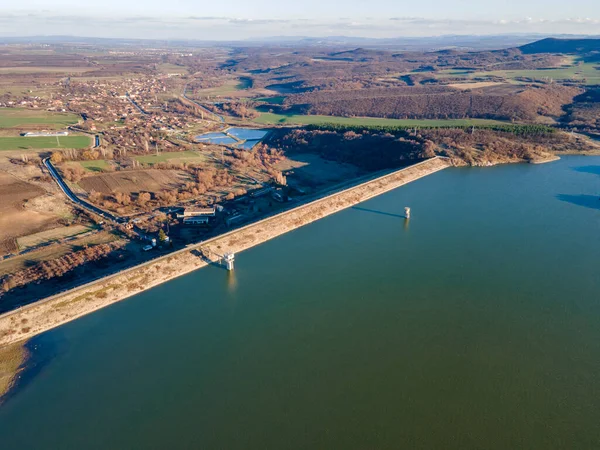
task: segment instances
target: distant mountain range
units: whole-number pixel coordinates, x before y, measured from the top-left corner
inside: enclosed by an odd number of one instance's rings
[[[449,35],[426,37],[367,38],[363,37],[334,36],[328,37],[297,37],[281,36],[245,41],[254,44],[269,44],[305,46],[352,46],[366,48],[393,48],[401,50],[424,50],[428,51],[435,50],[452,49],[467,50],[471,49],[476,50],[512,48],[538,41],[549,36],[542,34],[508,34],[504,35]],[[555,35],[554,38],[567,39],[589,38],[589,36],[575,35]]]
[[[563,52],[568,53],[584,50],[589,52],[591,48],[598,49],[598,39],[594,39],[589,36],[573,35],[556,35],[551,38],[541,34],[508,34],[504,35],[451,35],[428,37],[373,38],[340,36],[322,37],[292,36],[280,36],[233,41],[185,40],[181,39],[165,40],[108,38],[65,36],[0,37],[0,43],[80,44],[122,46],[152,46],[188,48],[199,47],[243,47],[267,45],[289,47],[301,46],[382,48],[398,50],[429,51],[449,49],[466,50],[487,50],[519,47],[525,53]]]
[[[542,53],[551,53],[584,54],[588,54],[592,52],[600,52],[600,39],[594,38],[570,39],[546,38],[529,44],[524,45],[518,48],[525,54]]]

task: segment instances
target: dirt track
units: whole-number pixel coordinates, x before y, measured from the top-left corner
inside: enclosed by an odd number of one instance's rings
[[[449,162],[442,158],[437,157],[410,167],[387,174],[358,185],[262,220],[196,245],[92,283],[40,301],[16,311],[0,316],[0,346],[24,340],[106,306],[207,265],[207,260],[215,261],[221,255],[227,252],[240,252],[302,226],[450,166]]]

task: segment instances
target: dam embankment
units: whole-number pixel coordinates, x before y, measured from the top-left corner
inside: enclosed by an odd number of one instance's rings
[[[408,167],[381,175],[375,175],[370,179],[323,196],[315,200],[263,219],[206,241],[169,254],[132,268],[42,300],[0,316],[0,347],[27,339],[126,298],[217,261],[226,252],[237,253],[260,244],[288,232],[416,180],[451,166],[446,158],[436,157]]]

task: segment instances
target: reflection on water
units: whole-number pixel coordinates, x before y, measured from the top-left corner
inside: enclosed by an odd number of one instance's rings
[[[237,281],[236,277],[235,270],[230,270],[232,271],[226,271],[226,279],[227,291],[230,293],[235,293],[237,289]]]
[[[587,166],[583,166],[575,167],[574,170],[579,172],[593,174],[600,175],[600,165],[585,165]]]
[[[233,127],[226,130],[226,133],[237,138],[241,140],[260,140],[266,136],[269,130],[256,129],[242,128],[237,128]]]
[[[391,217],[404,219],[406,217],[402,214],[399,214],[383,211],[366,208],[358,206],[353,206],[352,209],[365,212],[382,215]]]
[[[559,194],[555,197],[560,200],[566,202],[576,205],[594,209],[600,209],[600,197],[597,195],[589,195],[583,194],[575,195],[563,194]]]

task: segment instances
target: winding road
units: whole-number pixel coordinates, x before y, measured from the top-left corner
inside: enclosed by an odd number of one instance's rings
[[[48,169],[49,173],[69,199],[83,208],[115,223],[122,223],[123,219],[115,216],[108,212],[104,211],[77,197],[64,181],[50,161],[50,158],[45,158],[43,161],[44,166]]]

